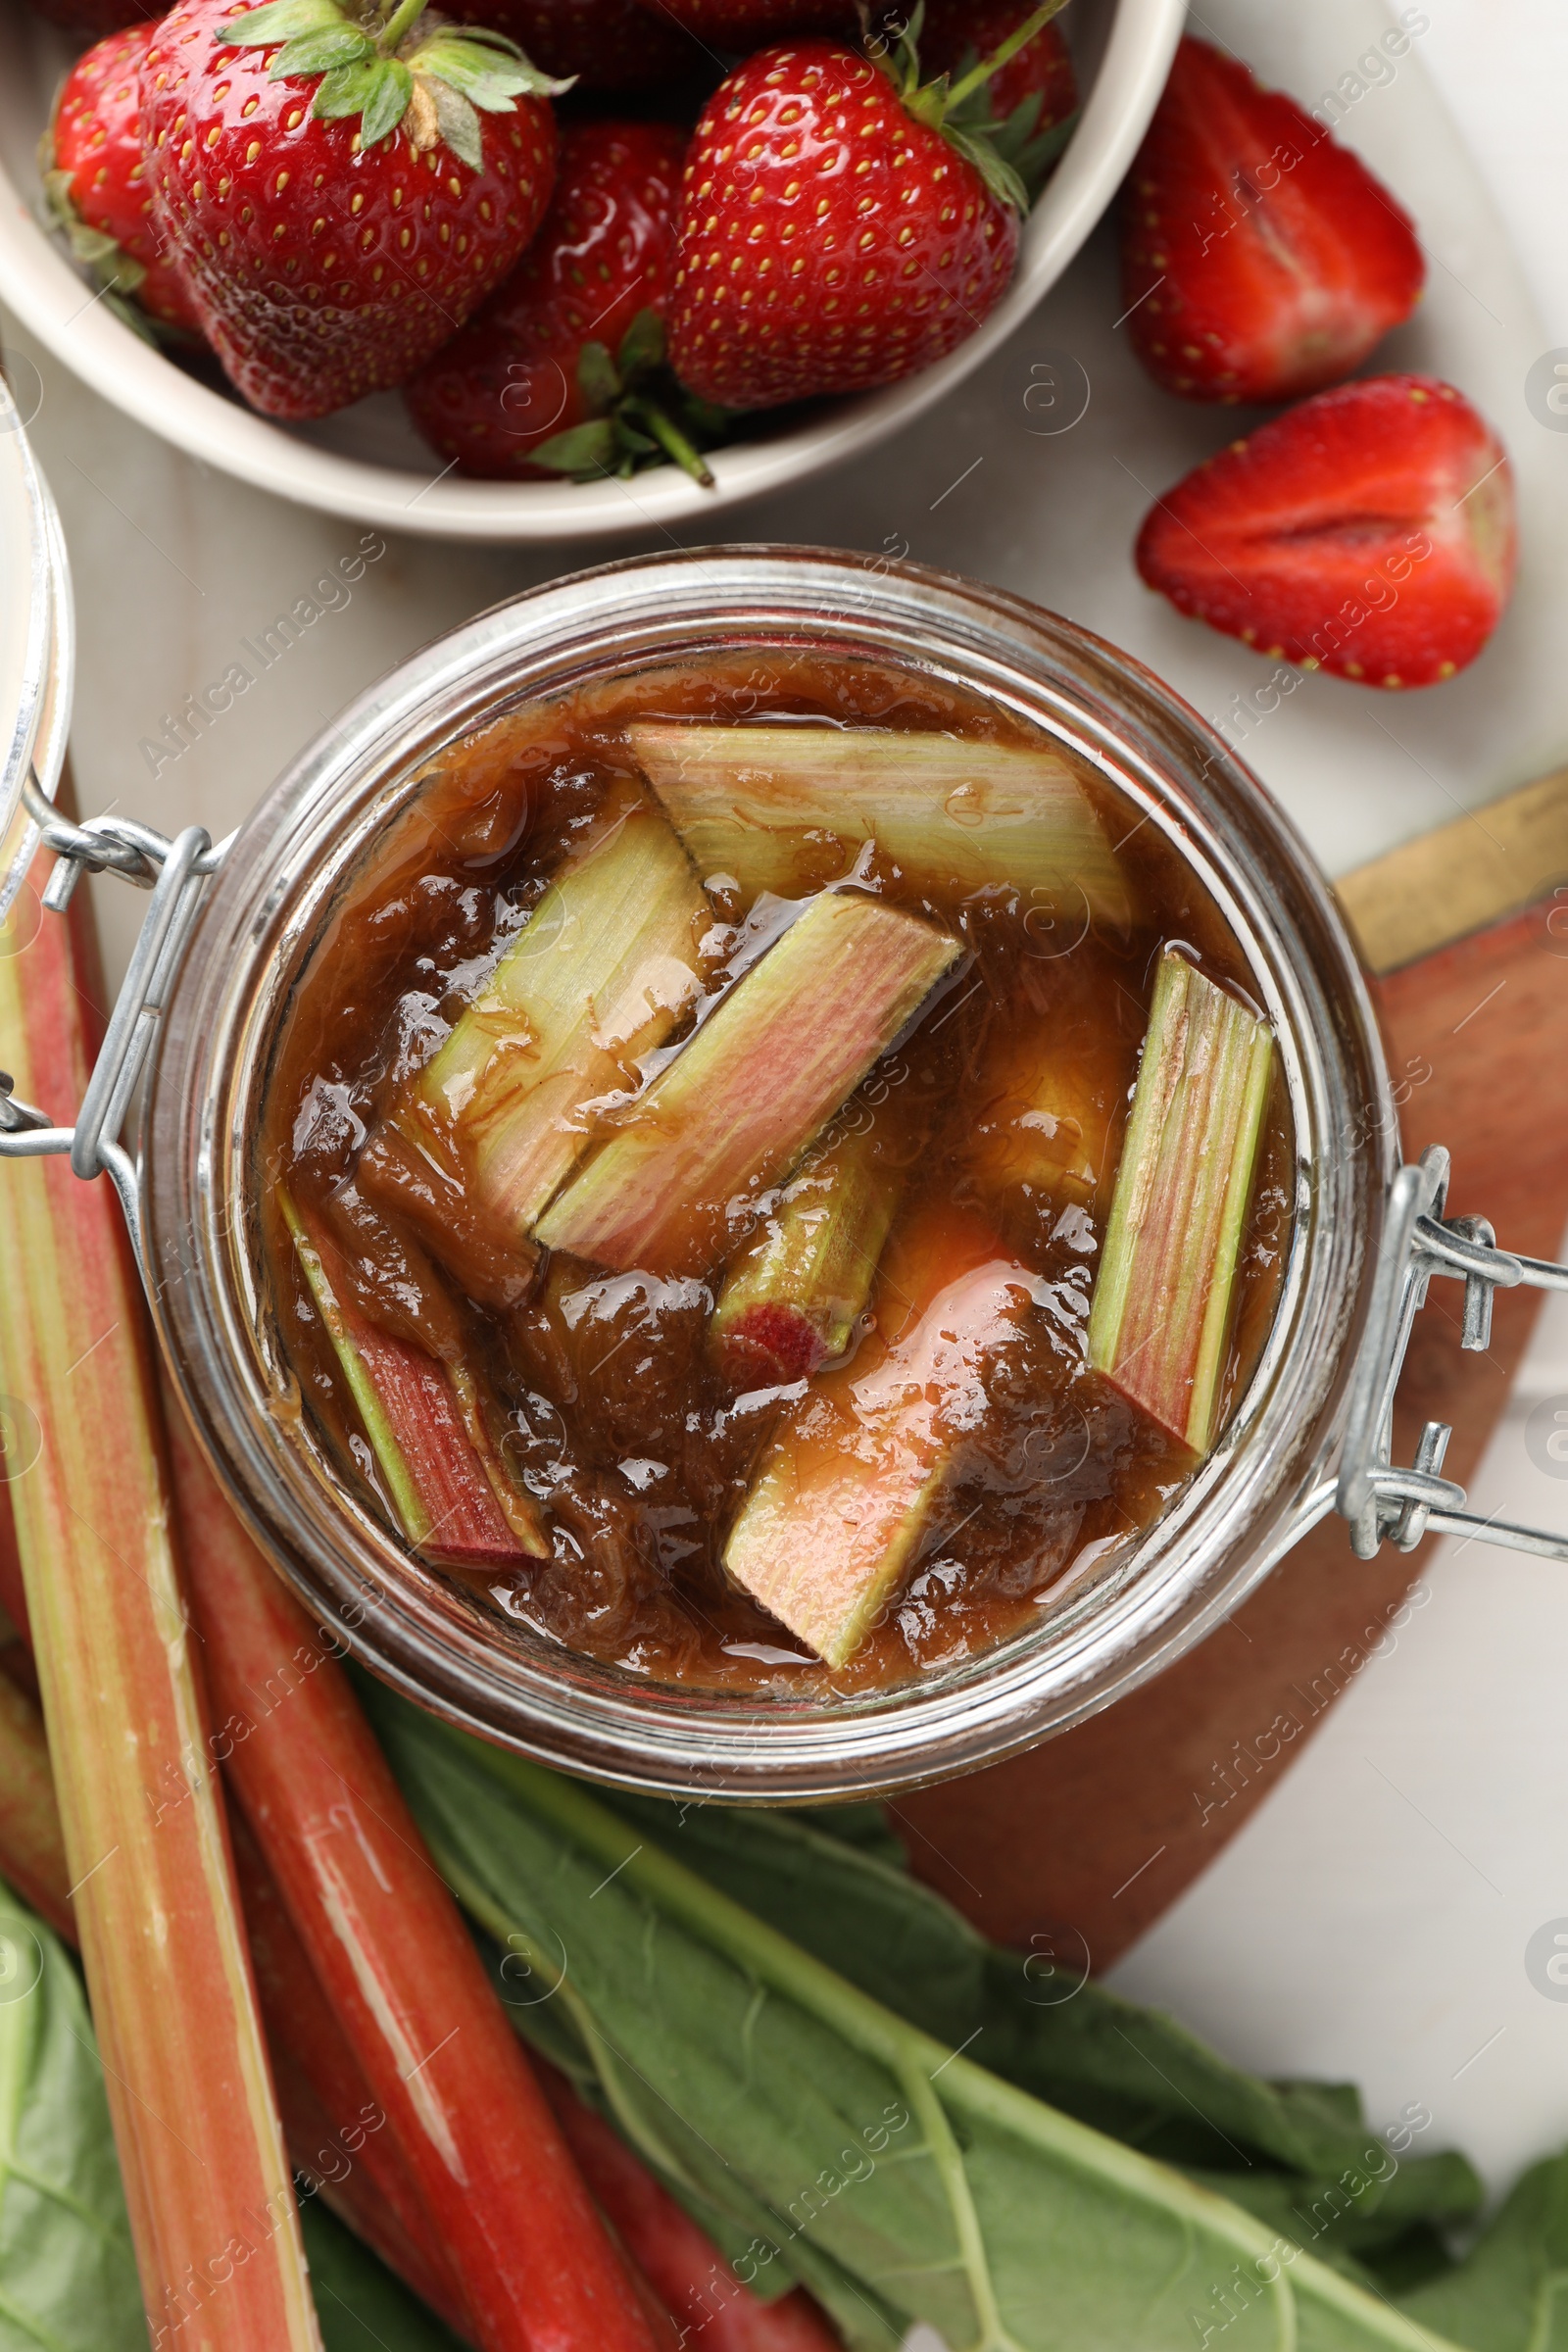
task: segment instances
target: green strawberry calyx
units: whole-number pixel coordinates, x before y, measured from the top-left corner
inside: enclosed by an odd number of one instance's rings
[[[74,193],[75,172],[57,164],[52,130],[46,131],[39,145],[38,164],[49,224],[65,235],[74,259],[89,272],[104,305],[144,341],[156,347],[192,348],[197,340],[187,330],[147,313],[136,298],[147,274],[146,268],[106,231],[88,225],[77,209]]]
[[[224,20],[213,38],[227,47],[278,47],[268,78],[308,78],[318,82],[311,115],[323,120],[358,119],[362,150],[389,137],[402,123],[418,153],[441,141],[475,172],[482,166],[481,114],[513,113],[520,96],[558,96],[572,85],[535,69],[513,40],[486,27],[453,24],[436,16],[424,17],[425,0],[401,0],[378,9],[359,9],[336,0],[267,0],[267,5]]]
[[[923,81],[917,53],[924,14],[924,0],[920,0],[894,39],[876,34],[866,40],[867,51],[893,81],[904,106],[913,119],[939,133],[978,171],[991,192],[1002,202],[1024,214],[1075,126],[1076,116],[1038,131],[1042,101],[1038,93],[1025,98],[1004,122],[993,116],[988,85],[996,74],[1021,51],[1066,4],[1066,0],[1043,0],[986,58],[967,52],[956,78],[948,74]]]
[[[530,462],[580,482],[625,477],[672,460],[704,487],[712,487],[714,478],[701,452],[723,440],[730,422],[729,413],[696,397],[679,384],[665,363],[664,325],[654,309],[644,309],[633,318],[613,358],[603,342],[585,342],[578,359],[578,382],[590,418],[554,435],[528,453]]]

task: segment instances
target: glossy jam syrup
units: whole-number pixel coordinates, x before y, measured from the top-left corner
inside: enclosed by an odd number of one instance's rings
[[[796,1390],[736,1391],[714,1360],[708,1326],[724,1269],[675,1275],[615,1271],[499,1240],[457,1188],[407,1216],[358,1163],[542,895],[551,873],[635,771],[624,729],[647,717],[746,724],[791,718],[1040,746],[1042,736],[1014,716],[919,673],[792,649],[710,658],[701,668],[638,673],[508,715],[446,754],[327,924],[299,984],[277,1055],[261,1153],[271,1271],[286,1348],[345,1476],[397,1526],[397,1509],[275,1202],[281,1185],[330,1238],[356,1310],[404,1343],[478,1370],[500,1456],[548,1530],[549,1554],[464,1572],[506,1642],[523,1627],[639,1676],[800,1698],[865,1691],[919,1678],[1019,1634],[1159,1514],[1194,1466],[1186,1451],[1085,1367],[1083,1334],[1158,950],[1179,939],[1211,976],[1250,993],[1243,952],[1185,861],[1090,768],[1078,772],[1116,849],[1134,911],[1127,927],[1031,904],[1018,891],[919,885],[872,850],[856,864],[854,887],[943,923],[964,952],[913,1024],[859,1087],[848,1113],[900,1177],[900,1219],[942,1208],[983,1215],[1039,1281],[1033,1309],[989,1367],[984,1420],[968,1434],[907,1573],[849,1664],[830,1669],[725,1576],[721,1552],[769,1435]],[[1097,1185],[1049,1193],[984,1152],[1000,1083],[1045,1031],[1117,1104]],[[1255,1365],[1275,1306],[1289,1233],[1293,1139],[1277,1067],[1231,1323],[1222,1421]],[[700,969],[705,989],[720,988],[777,916],[721,878],[703,876],[712,907]],[[843,878],[844,844],[823,838],[800,895]],[[643,1068],[667,1064],[683,1028]]]

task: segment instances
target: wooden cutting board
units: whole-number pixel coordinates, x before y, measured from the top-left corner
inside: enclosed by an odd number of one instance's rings
[[[1023,1757],[900,1800],[894,1807],[916,1869],[996,1939],[1020,1945],[1047,1934],[1062,1956],[1106,1968],[1212,1861],[1298,1754],[1367,1657],[1423,1563],[1426,1547],[1358,1562],[1337,1517],[1310,1535],[1248,1602],[1174,1668],[1090,1721]],[[1363,867],[1337,886],[1372,978],[1392,1074],[1402,1094],[1401,1142],[1407,1158],[1440,1142],[1453,1155],[1448,1213],[1488,1215],[1503,1247],[1555,1258],[1568,1215],[1568,768]],[[1468,1483],[1503,1406],[1541,1301],[1539,1292],[1497,1293],[1492,1346],[1484,1355],[1459,1353],[1459,1286],[1438,1282],[1418,1322],[1396,1403],[1396,1459],[1408,1461],[1426,1418],[1453,1424],[1446,1474]]]

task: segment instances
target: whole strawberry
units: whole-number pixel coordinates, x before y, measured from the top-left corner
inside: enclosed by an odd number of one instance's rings
[[[631,0],[461,0],[464,22],[485,25],[515,40],[543,73],[575,80],[584,90],[613,92],[665,88],[682,83],[708,63],[703,52],[662,9],[652,11]]]
[[[414,420],[437,453],[469,473],[495,478],[525,478],[563,470],[588,474],[615,471],[623,461],[671,454],[688,463],[678,394],[653,381],[662,351],[662,319],[674,264],[675,217],[687,133],[673,125],[601,121],[574,125],[564,134],[556,192],[537,237],[511,276],[475,317],[412,381],[405,392]]]
[[[1425,264],[1409,220],[1385,186],[1290,97],[1262,89],[1244,65],[1202,42],[1184,37],[1163,96],[1126,183],[1121,209],[1122,300],[1134,348],[1157,383],[1188,398],[1228,402],[1280,401],[1323,388],[1350,376],[1386,332],[1408,317],[1422,290]]]
[[[1201,465],[1157,502],[1144,522],[1135,552],[1141,576],[1183,612],[1276,658],[1388,689],[1424,687],[1448,678],[1478,656],[1507,605],[1515,565],[1516,530],[1512,471],[1492,428],[1455,388],[1433,378],[1403,373],[1349,383],[1307,400]]]
[[[404,380],[463,323],[515,262],[539,223],[553,181],[557,134],[544,93],[554,86],[498,34],[421,20],[422,0],[402,0],[389,19],[354,15],[335,0],[279,0],[253,12],[232,0],[179,0],[149,45],[139,83],[156,224],[179,265],[203,328],[238,390],[262,413],[290,419],[318,416]]]
[[[139,101],[139,71],[155,27],[146,22],[112,33],[81,56],[62,86],[47,143],[43,182],[49,202],[78,260],[88,265],[109,294],[174,327],[197,331],[198,319],[177,270],[160,246],[150,219],[151,201],[145,174]]]
[[[1049,22],[974,93],[964,114],[989,128],[993,140],[1033,195],[1067,141],[1079,104],[1072,58],[1057,23]],[[948,74],[955,82],[1003,45],[1031,11],[1028,0],[926,0],[917,42],[921,64],[927,75]]]
[[[704,399],[741,411],[816,395],[855,393],[895,380],[939,360],[975,328],[1002,298],[1013,270],[1026,191],[990,139],[960,112],[975,90],[1034,35],[1061,2],[1045,0],[981,67],[956,84],[922,82],[911,39],[876,60],[826,40],[775,46],[745,60],[718,87],[698,123],[684,172],[676,286],[669,318],[670,359],[681,380]]]
[[[637,0],[639,4],[703,41],[722,50],[741,51],[788,36],[852,30],[856,21],[855,0]]]

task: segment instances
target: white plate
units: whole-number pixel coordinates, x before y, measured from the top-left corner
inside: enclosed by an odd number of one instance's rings
[[[1000,345],[1061,274],[1108,205],[1153,111],[1183,22],[1183,0],[1075,0],[1073,40],[1086,96],[1079,126],[1026,227],[1016,276],[1006,296],[979,330],[939,364],[889,389],[837,403],[775,438],[719,452],[711,462],[717,487],[706,491],[673,466],[601,484],[477,482],[440,472],[394,395],[381,395],[311,427],[281,427],[189,377],[139,339],[90,295],[60,242],[41,227],[36,150],[55,87],[72,53],[17,0],[0,17],[0,297],[50,351],[115,405],[190,454],[249,482],[329,513],[427,536],[500,543],[586,541],[637,528],[710,524],[721,512],[855,458],[940,400]]]

